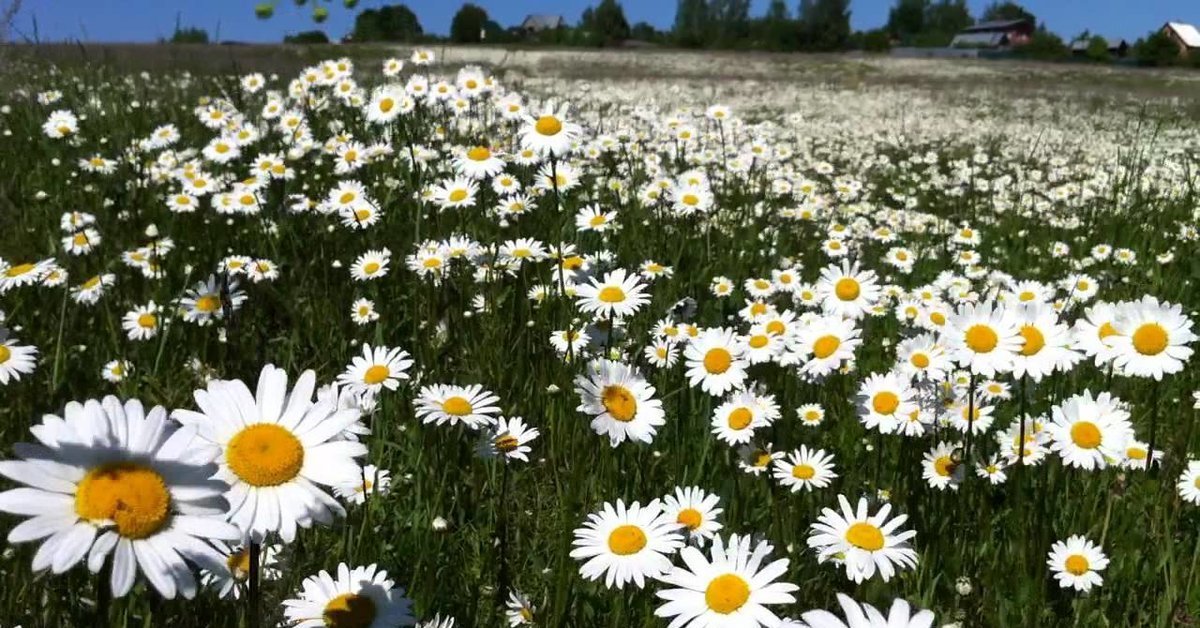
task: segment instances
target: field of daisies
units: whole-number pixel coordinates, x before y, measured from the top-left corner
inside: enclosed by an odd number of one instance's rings
[[[440,52],[416,49],[377,63],[336,58],[293,73],[137,73],[23,63],[0,95],[0,566],[0,625],[9,626],[652,627],[1190,626],[1200,620],[1200,373],[1194,355],[1200,291],[1200,127],[1178,101],[1080,98],[1051,91],[933,93],[919,86],[620,77],[527,76],[484,66],[443,63]]]

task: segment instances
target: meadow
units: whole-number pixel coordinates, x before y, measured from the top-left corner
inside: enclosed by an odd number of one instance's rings
[[[135,50],[111,64],[12,51],[0,75],[0,395],[0,626],[551,626],[555,627],[1186,626],[1200,622],[1200,376],[1193,354],[1200,268],[1200,83],[1189,74],[1014,63],[687,53],[505,52],[491,49],[383,50],[347,58],[331,47],[326,58],[173,69]]]

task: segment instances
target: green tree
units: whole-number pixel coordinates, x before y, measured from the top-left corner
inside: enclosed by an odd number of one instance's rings
[[[602,45],[611,45],[630,38],[630,27],[620,3],[616,0],[602,0],[591,13],[591,23],[588,28],[592,33],[594,38]]]
[[[686,47],[703,47],[709,44],[712,31],[712,20],[709,14],[708,6],[705,0],[679,0],[672,36],[678,45]]]
[[[887,24],[885,28],[888,33],[906,43],[910,42],[926,30],[926,19],[931,8],[930,0],[897,0],[896,5],[890,10]]]
[[[708,13],[714,23],[716,32],[716,44],[721,47],[737,47],[745,44],[749,36],[750,27],[749,12],[750,0],[709,0]]]
[[[1044,60],[1055,60],[1064,58],[1069,56],[1069,49],[1063,40],[1056,34],[1041,27],[1034,33],[1027,44],[1019,48],[1019,53],[1032,58]]]
[[[1102,36],[1093,36],[1088,39],[1088,44],[1085,53],[1086,57],[1090,60],[1098,62],[1108,62],[1112,59],[1107,42]]]
[[[864,52],[877,53],[887,52],[891,47],[891,38],[888,29],[874,29],[863,34],[863,40],[862,44]]]
[[[456,43],[477,43],[481,41],[489,16],[483,8],[471,3],[465,3],[453,17],[450,29],[450,40]]]
[[[801,45],[808,49],[816,51],[833,51],[846,49],[851,34],[849,0],[802,0],[801,5],[800,23]]]
[[[328,44],[330,41],[328,37],[323,31],[317,30],[306,31],[295,34],[284,35],[284,43],[289,44],[309,45],[318,44]]]
[[[424,33],[416,14],[403,4],[384,6],[378,9],[368,9],[357,15],[351,35],[351,40],[362,42],[370,41],[413,42],[418,41]]]
[[[761,45],[769,50],[780,51],[794,50],[798,47],[796,23],[790,17],[785,0],[772,0],[764,17],[761,21],[760,35]]]
[[[1138,41],[1134,48],[1134,55],[1140,65],[1159,67],[1171,66],[1180,64],[1182,60],[1178,44],[1168,35],[1161,30],[1156,30],[1144,39]]]
[[[651,24],[645,21],[636,23],[632,26],[630,35],[631,39],[648,42],[657,42],[663,39],[662,34]]]
[[[207,32],[203,29],[195,27],[181,27],[177,25],[170,40],[171,43],[180,44],[205,44],[209,43],[209,37]]]
[[[1038,23],[1035,15],[1019,4],[1010,0],[1001,2],[997,1],[989,5],[984,11],[982,18],[983,21],[997,21],[1026,20],[1034,24]]]

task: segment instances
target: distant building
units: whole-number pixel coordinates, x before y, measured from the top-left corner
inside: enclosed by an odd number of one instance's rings
[[[1170,22],[1163,27],[1163,32],[1175,42],[1180,47],[1180,57],[1187,56],[1200,52],[1200,33],[1195,26],[1186,23]]]
[[[565,27],[567,21],[560,15],[538,14],[531,14],[526,17],[519,27],[519,31],[525,34],[533,34],[548,30],[552,30]]]
[[[1122,58],[1127,55],[1130,47],[1128,41],[1120,37],[1109,37],[1099,36],[1105,41],[1108,52],[1112,57]],[[1075,40],[1071,43],[1070,48],[1073,55],[1078,56],[1085,56],[1090,45],[1093,36]]]
[[[1000,49],[1020,46],[1028,43],[1034,32],[1035,28],[1034,24],[1027,20],[1007,20],[1003,21],[980,22],[964,29],[954,37],[951,43],[951,47],[962,48],[975,48]]]

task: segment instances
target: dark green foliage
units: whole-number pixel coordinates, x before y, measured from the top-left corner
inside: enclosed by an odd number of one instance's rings
[[[483,8],[471,3],[465,3],[453,17],[450,29],[450,38],[453,43],[478,43],[482,40],[486,25],[489,20],[488,14]]]
[[[289,34],[284,37],[284,43],[291,44],[312,45],[327,44],[331,42],[328,37],[323,31],[317,30],[299,32],[293,35]]]
[[[1171,38],[1167,33],[1161,30],[1157,30],[1138,42],[1134,48],[1134,54],[1140,65],[1159,67],[1179,65],[1183,61],[1178,43]]]
[[[206,30],[196,27],[181,27],[177,25],[170,40],[171,43],[201,44],[205,44],[209,43],[209,37]]]
[[[378,9],[367,9],[356,17],[354,28],[351,34],[351,39],[357,42],[378,41],[401,42],[415,42],[422,38],[423,32],[421,25],[415,13],[404,4],[382,6]]]
[[[1035,15],[1019,4],[1015,2],[1009,1],[999,2],[997,1],[988,6],[985,10],[982,16],[982,21],[994,21],[1025,20],[1035,24],[1038,23]]]

